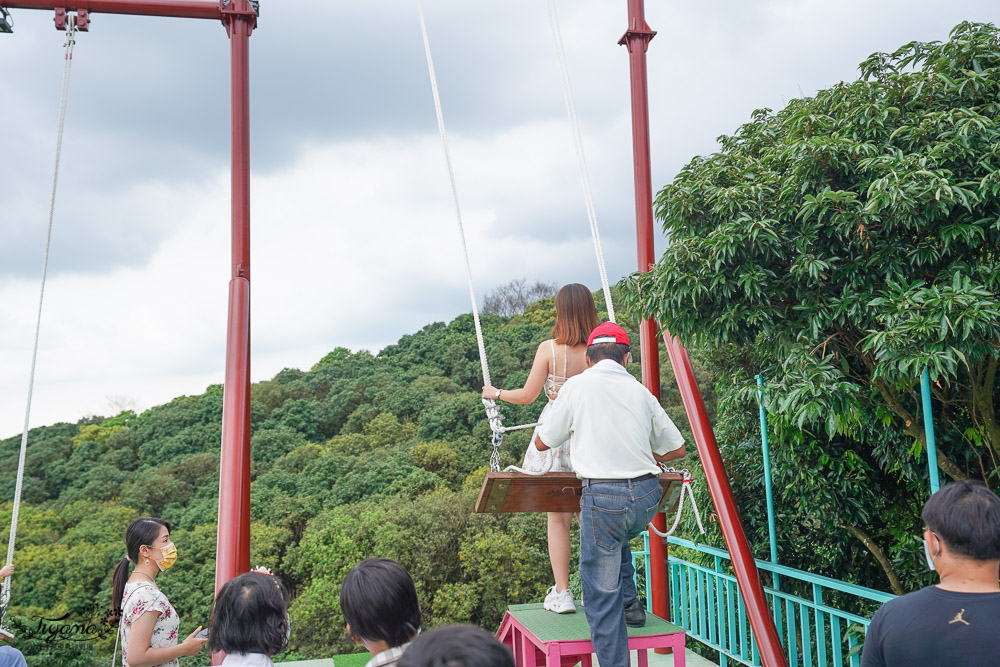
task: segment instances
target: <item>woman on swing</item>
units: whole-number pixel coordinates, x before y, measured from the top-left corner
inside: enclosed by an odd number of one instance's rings
[[[538,421],[544,421],[545,415],[566,379],[586,370],[586,344],[590,332],[600,324],[592,294],[586,286],[579,284],[569,284],[560,289],[556,296],[556,323],[552,331],[553,339],[540,343],[524,387],[512,390],[498,389],[492,386],[484,386],[482,396],[488,399],[500,400],[516,404],[531,404],[544,389],[549,402],[542,411]],[[559,613],[576,612],[573,595],[569,588],[569,566],[571,554],[570,532],[572,512],[548,512],[548,550],[555,583],[548,591],[543,605],[545,609]],[[523,472],[538,474],[550,472],[573,472],[570,460],[571,441],[560,447],[541,452],[533,446],[535,436],[533,432],[522,465]]]

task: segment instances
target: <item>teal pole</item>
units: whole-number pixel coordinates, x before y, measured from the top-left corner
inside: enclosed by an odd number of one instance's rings
[[[765,489],[767,508],[768,525],[770,549],[770,560],[777,565],[777,555],[772,486],[767,429],[766,413],[763,403],[763,384],[761,375],[756,375],[758,390],[758,400],[760,419]]]
[[[761,429],[762,451],[767,512],[770,550],[770,558],[773,564],[778,564],[777,555],[773,497],[770,465],[766,413],[763,403],[763,387],[762,376],[758,374],[756,378],[758,389],[758,400]],[[777,577],[775,573],[775,587],[777,587]]]
[[[939,474],[936,456],[936,447],[931,402],[929,370],[925,367],[921,379],[921,388],[924,424],[927,447],[928,465],[929,469],[931,493],[936,493],[939,489]]]

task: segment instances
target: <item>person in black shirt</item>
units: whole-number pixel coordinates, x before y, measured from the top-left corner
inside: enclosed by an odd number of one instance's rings
[[[940,583],[886,602],[873,618],[863,646],[862,667],[900,667],[914,665],[951,665],[965,667],[1000,667],[1000,498],[979,482],[965,481],[943,487],[928,500],[922,512],[925,528],[923,536],[927,565],[939,575]]]

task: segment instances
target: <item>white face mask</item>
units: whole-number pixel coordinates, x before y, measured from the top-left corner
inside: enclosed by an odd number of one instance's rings
[[[928,568],[932,571],[936,571],[935,561],[940,552],[940,539],[936,534],[931,531],[931,534],[938,538],[938,547],[933,557],[930,552],[929,543],[925,540],[923,540],[923,545],[925,558]]]

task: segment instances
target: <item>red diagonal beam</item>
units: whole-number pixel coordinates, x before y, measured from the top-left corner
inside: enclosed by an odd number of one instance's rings
[[[766,597],[719,450],[687,352],[678,339],[665,332],[664,340],[703,467],[707,484],[714,502],[720,525],[731,559],[738,584],[764,667],[787,667],[787,661],[773,620],[768,610]]]
[[[70,11],[86,10],[91,13],[122,14],[220,20],[222,16],[221,3],[204,0],[34,0],[0,0],[0,4],[7,8],[46,10],[53,10],[57,8],[63,8]]]

